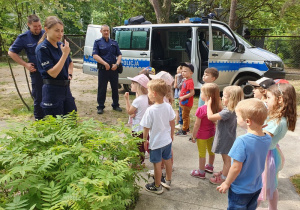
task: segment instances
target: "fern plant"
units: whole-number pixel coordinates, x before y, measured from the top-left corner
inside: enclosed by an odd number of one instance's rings
[[[7,209],[125,209],[136,200],[139,188],[136,182],[139,178],[138,171],[130,166],[139,162],[139,152],[136,144],[142,140],[131,136],[131,130],[122,124],[110,126],[92,119],[84,120],[79,118],[75,112],[67,116],[54,118],[50,116],[44,120],[32,122],[28,122],[23,125],[17,125],[13,128],[5,131],[0,135],[0,197],[2,202],[0,208]]]

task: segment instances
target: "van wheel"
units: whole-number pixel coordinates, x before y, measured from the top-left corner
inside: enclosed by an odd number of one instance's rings
[[[256,77],[252,76],[243,76],[239,78],[234,82],[234,85],[242,86],[241,87],[243,90],[244,94],[244,98],[249,98],[253,97],[253,86],[248,83],[248,81],[256,81],[257,79]]]
[[[125,92],[127,92],[131,93],[131,85],[129,84],[123,84],[123,89],[124,87]]]

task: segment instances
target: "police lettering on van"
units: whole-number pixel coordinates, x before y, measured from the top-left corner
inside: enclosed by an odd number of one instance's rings
[[[156,69],[156,73],[162,70],[168,71],[170,74],[175,75],[177,67],[182,62],[189,62],[193,64],[195,68],[193,78],[196,89],[200,89],[204,70],[208,67],[214,67],[218,69],[219,73],[219,78],[215,81],[219,86],[221,90],[228,85],[238,85],[242,86],[246,97],[252,95],[252,86],[248,84],[248,80],[256,80],[263,76],[274,78],[285,78],[284,66],[282,60],[276,55],[266,50],[254,46],[249,43],[240,36],[231,30],[228,25],[222,22],[210,19],[205,19],[200,22],[191,23],[156,24],[134,25],[126,25],[113,28],[113,38],[118,42],[122,55],[123,73],[119,75],[119,83],[123,85],[126,90],[130,90],[130,81],[126,77],[133,77],[137,75],[139,71],[148,66],[152,66]],[[97,75],[96,68],[96,62],[91,58],[93,44],[94,40],[100,36],[100,26],[96,25],[89,25],[86,36],[86,41],[84,51],[84,59],[83,72],[89,74]]]

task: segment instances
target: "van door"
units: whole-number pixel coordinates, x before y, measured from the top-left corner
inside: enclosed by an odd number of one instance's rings
[[[151,28],[149,27],[142,27],[136,26],[138,27],[117,27],[113,29],[113,32],[115,39],[118,43],[120,49],[122,53],[122,58],[123,72],[119,76],[119,84],[129,84],[132,82],[126,78],[129,77],[133,77],[137,75],[139,71],[146,67],[150,66],[150,53],[149,44]]]
[[[241,54],[234,52],[238,44],[236,40],[229,29],[222,24],[214,23],[213,24],[209,18],[209,44],[208,42],[209,48],[209,67],[213,67],[217,68],[219,72],[219,76],[216,82],[220,87],[222,89],[226,86],[230,84],[231,80],[240,68]]]
[[[85,41],[84,51],[83,66],[83,73],[94,75],[98,75],[97,63],[95,59],[94,59],[92,55],[94,43],[96,39],[100,39],[102,36],[101,31],[100,33],[101,27],[101,25],[88,25]]]

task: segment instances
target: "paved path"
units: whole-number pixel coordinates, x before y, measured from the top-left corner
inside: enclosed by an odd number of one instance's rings
[[[171,189],[169,192],[165,189],[163,195],[157,195],[148,192],[143,189],[140,192],[140,198],[136,206],[135,210],[157,210],[161,209],[168,210],[192,210],[223,209],[227,209],[227,194],[220,195],[216,190],[216,185],[210,184],[208,178],[212,175],[206,174],[207,179],[201,180],[190,176],[189,174],[192,169],[196,169],[198,165],[198,153],[196,144],[189,142],[187,137],[176,137],[173,145],[174,157],[174,164],[175,170],[173,173]],[[281,148],[285,156],[286,160],[285,166],[279,174],[279,204],[278,209],[289,210],[300,209],[300,198],[295,189],[289,180],[289,177],[295,174],[300,174],[300,166],[299,162],[300,156],[300,119],[298,119],[298,125],[295,132],[288,132],[284,139],[280,143]],[[216,154],[215,169],[217,171],[221,170],[222,164],[221,156]],[[145,163],[151,170],[153,167],[148,159]],[[238,135],[241,135],[245,133],[241,128],[238,128]],[[144,187],[145,183],[143,180],[139,184]],[[147,179],[146,173],[143,173],[144,177]],[[265,202],[261,207],[266,207]],[[148,179],[152,182],[152,178]]]

